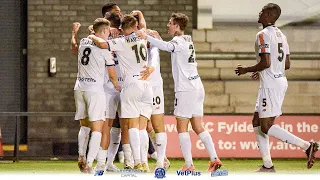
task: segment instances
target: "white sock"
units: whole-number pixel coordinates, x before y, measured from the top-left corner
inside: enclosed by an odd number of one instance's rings
[[[124,157],[124,164],[132,165],[131,160],[132,153],[131,149],[130,144],[122,144],[122,148]]]
[[[259,127],[254,127],[254,130],[256,137],[259,149],[261,155],[263,160],[263,165],[268,168],[271,168],[273,165],[270,152],[269,145],[269,136],[265,134],[261,131],[261,126],[257,126]]]
[[[102,135],[101,132],[95,131],[93,131],[91,135],[91,138],[89,144],[89,149],[87,157],[87,163],[89,167],[92,167],[93,162],[99,151],[100,143],[101,143],[101,139]]]
[[[79,156],[83,156],[86,157],[86,153],[89,137],[90,131],[91,131],[89,127],[83,126],[81,126],[78,134],[78,150]]]
[[[155,145],[157,150],[157,165],[161,167],[163,167],[164,163],[164,159],[166,152],[167,138],[167,134],[164,132],[160,132],[162,133],[156,133],[156,141]]]
[[[101,166],[104,165],[105,165],[106,160],[108,151],[107,150],[103,150],[101,146],[99,149],[99,151],[97,155],[97,165]]]
[[[148,164],[148,152],[149,142],[149,138],[148,134],[146,130],[141,130],[139,131],[140,141],[140,151],[141,161],[142,165],[144,163]]]
[[[110,131],[110,143],[109,145],[108,152],[107,165],[112,165],[114,161],[115,157],[119,147],[121,138],[121,129],[119,128],[112,127]]]
[[[284,129],[276,125],[272,125],[268,131],[268,135],[271,136],[273,136],[287,143],[293,144],[297,146],[298,146],[304,150],[307,150],[309,148],[310,144],[310,143],[296,136]]]
[[[188,132],[182,132],[184,133],[179,133],[179,138],[180,146],[186,165],[186,167],[189,168],[193,163],[191,149],[191,141],[190,136]]]
[[[203,131],[203,132],[199,134],[199,136],[205,147],[207,151],[210,156],[210,159],[212,162],[216,160],[217,158],[218,160],[218,157],[215,149],[214,144],[210,135],[208,132],[209,131]]]
[[[130,145],[132,152],[134,160],[134,165],[136,165],[140,163],[141,163],[141,158],[140,154],[141,156],[140,149],[140,142],[139,129],[135,128],[130,128],[129,131],[129,139]]]

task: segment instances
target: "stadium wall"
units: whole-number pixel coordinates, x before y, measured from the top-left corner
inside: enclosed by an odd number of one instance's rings
[[[73,90],[77,69],[77,63],[76,58],[71,53],[71,46],[70,42],[72,26],[72,22],[81,22],[79,38],[87,36],[87,28],[96,18],[101,17],[101,7],[106,3],[111,2],[106,0],[94,0],[90,1],[84,0],[28,0],[28,111],[34,112],[47,111],[62,111],[73,112],[75,111],[73,95]],[[71,147],[70,142],[77,143],[78,122],[73,121],[73,118],[63,117],[28,118],[28,155],[35,156],[49,156],[57,154],[69,154],[75,152],[70,152]],[[120,7],[124,14],[129,13],[133,10],[138,9],[144,13],[147,23],[148,28],[157,30],[164,38],[168,40],[167,29],[166,27],[168,19],[172,12],[181,12],[187,14],[190,19],[190,23],[187,28],[187,34],[191,34],[192,30],[193,13],[195,10],[194,2],[186,0],[117,0],[116,2]],[[164,82],[165,103],[166,113],[172,114],[173,108],[173,83],[170,64],[170,54],[161,52],[161,65],[163,74]],[[57,73],[55,77],[48,77],[48,59],[55,56],[57,60]]]

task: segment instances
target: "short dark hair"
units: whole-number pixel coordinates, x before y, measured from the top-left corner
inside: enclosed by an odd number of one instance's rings
[[[124,15],[124,17],[122,19],[121,24],[121,28],[124,30],[128,29],[135,26],[137,22],[136,18],[134,16],[130,15]]]
[[[112,11],[111,10],[114,6],[118,6],[116,5],[118,4],[111,2],[109,3],[108,3],[104,5],[103,4],[102,11],[102,17],[104,17],[106,12]]]
[[[269,3],[264,7],[266,7],[265,10],[268,10],[273,17],[274,18],[273,20],[275,21],[279,18],[281,14],[281,10],[280,6],[274,3]]]
[[[184,31],[184,29],[185,29],[187,25],[189,20],[188,16],[182,13],[172,13],[171,17],[173,21],[174,24],[178,24],[180,26],[180,30]]]
[[[110,23],[107,19],[103,18],[98,18],[94,21],[93,28],[94,32],[96,33],[100,32],[103,26],[110,26]]]
[[[111,25],[111,27],[115,28],[119,28],[121,23],[121,19],[119,14],[113,13],[109,12],[111,13],[106,13],[106,14],[105,18],[110,21]]]

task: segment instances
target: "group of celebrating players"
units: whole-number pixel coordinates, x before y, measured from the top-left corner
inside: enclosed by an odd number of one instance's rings
[[[191,35],[185,35],[184,31],[188,23],[188,18],[185,14],[177,13],[172,14],[167,25],[168,32],[173,38],[170,42],[163,41],[156,31],[147,29],[145,20],[141,11],[132,11],[130,15],[123,15],[118,5],[114,3],[108,3],[102,7],[103,18],[97,18],[89,29],[89,36],[77,42],[77,34],[80,24],[75,22],[72,37],[73,53],[78,56],[78,72],[74,90],[76,110],[75,120],[79,120],[80,128],[78,136],[79,154],[78,165],[82,173],[90,173],[94,171],[120,171],[113,163],[121,140],[124,156],[124,169],[134,169],[144,172],[149,172],[148,157],[149,136],[154,130],[155,136],[150,135],[157,150],[157,159],[156,168],[169,168],[170,164],[165,154],[167,143],[167,137],[164,126],[164,105],[163,82],[160,71],[160,63],[159,50],[171,52],[172,72],[174,81],[175,93],[174,114],[176,118],[178,135],[181,149],[185,162],[181,170],[195,170],[193,163],[191,151],[191,142],[188,127],[190,121],[193,130],[199,137],[204,144],[210,158],[208,170],[211,172],[220,168],[222,164],[217,155],[211,136],[202,126],[203,112],[203,105],[205,94],[204,88],[197,70],[197,65],[194,46]],[[259,61],[256,66],[246,68],[241,66],[237,67],[236,72],[239,76],[248,72],[253,72],[253,78],[260,78],[262,83],[267,81],[268,85],[262,85],[260,90],[253,122],[264,164],[258,171],[274,171],[267,143],[269,134],[292,144],[301,145],[308,155],[308,167],[313,165],[314,155],[318,148],[318,143],[306,142],[278,127],[273,125],[274,117],[281,115],[281,106],[287,85],[285,76],[272,78],[274,74],[284,74],[284,69],[289,61],[289,49],[284,35],[273,25],[280,14],[275,4],[268,4],[263,9],[260,18],[265,17],[261,21],[265,28],[258,36],[257,43]],[[282,60],[278,59],[278,46],[276,55],[272,43],[281,44]],[[93,168],[93,163],[96,158],[98,164]],[[271,36],[277,34],[277,39]],[[273,102],[279,102],[276,107]],[[89,143],[89,152],[86,151]],[[277,86],[283,88],[278,90]],[[265,95],[271,97],[266,99]],[[273,88],[272,83],[276,83]]]

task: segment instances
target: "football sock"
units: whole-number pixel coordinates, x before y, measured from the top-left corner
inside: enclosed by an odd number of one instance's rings
[[[102,147],[100,147],[97,155],[97,165],[101,166],[104,165],[105,165],[106,160],[108,151],[107,150],[103,150]]]
[[[141,130],[139,131],[140,141],[140,149],[141,163],[145,163],[148,164],[148,153],[149,139],[148,134],[146,130]]]
[[[164,132],[160,132],[162,133],[156,133],[156,145],[155,143],[157,150],[157,164],[161,166],[162,167],[163,167],[165,154],[166,150],[167,142],[167,134]]]
[[[261,126],[257,126],[259,127],[254,127],[254,130],[256,137],[259,149],[261,155],[263,160],[263,165],[268,168],[271,168],[273,165],[271,158],[271,156],[269,146],[269,136],[265,134],[261,131]]]
[[[124,163],[127,165],[132,165],[131,158],[132,160],[132,153],[131,149],[130,144],[122,144],[122,148],[124,153]]]
[[[99,151],[100,143],[101,143],[101,139],[102,135],[101,132],[95,131],[93,131],[91,135],[91,138],[89,144],[89,149],[87,157],[87,165],[90,167],[92,167],[93,162],[95,158],[96,158]]]
[[[110,131],[110,142],[109,146],[108,151],[107,165],[112,165],[114,161],[116,154],[118,150],[121,138],[121,129],[119,128],[112,127]]]
[[[83,156],[86,157],[86,152],[89,139],[89,135],[91,130],[90,129],[90,128],[85,126],[81,126],[78,134],[78,150],[79,156]]]
[[[184,133],[179,133],[179,138],[180,146],[186,165],[186,167],[189,168],[193,163],[191,149],[191,141],[190,136],[188,132],[182,132]]]
[[[218,158],[214,145],[214,144],[210,135],[208,132],[209,131],[203,131],[203,132],[199,134],[199,136],[205,147],[210,156],[210,160],[213,162],[214,161]]]
[[[130,128],[129,131],[129,137],[130,147],[131,147],[134,160],[134,165],[136,165],[140,163],[141,163],[141,159],[140,146],[141,148],[140,140],[139,129],[135,128]]]
[[[302,148],[303,150],[307,150],[309,148],[310,144],[309,142],[305,141],[289,132],[286,130],[276,125],[272,125],[268,131],[268,135],[271,136],[273,136],[287,143],[293,144],[297,146]]]
[[[148,154],[150,154],[150,155],[156,152],[154,145],[151,140],[151,138],[149,138],[149,145],[148,150]]]

